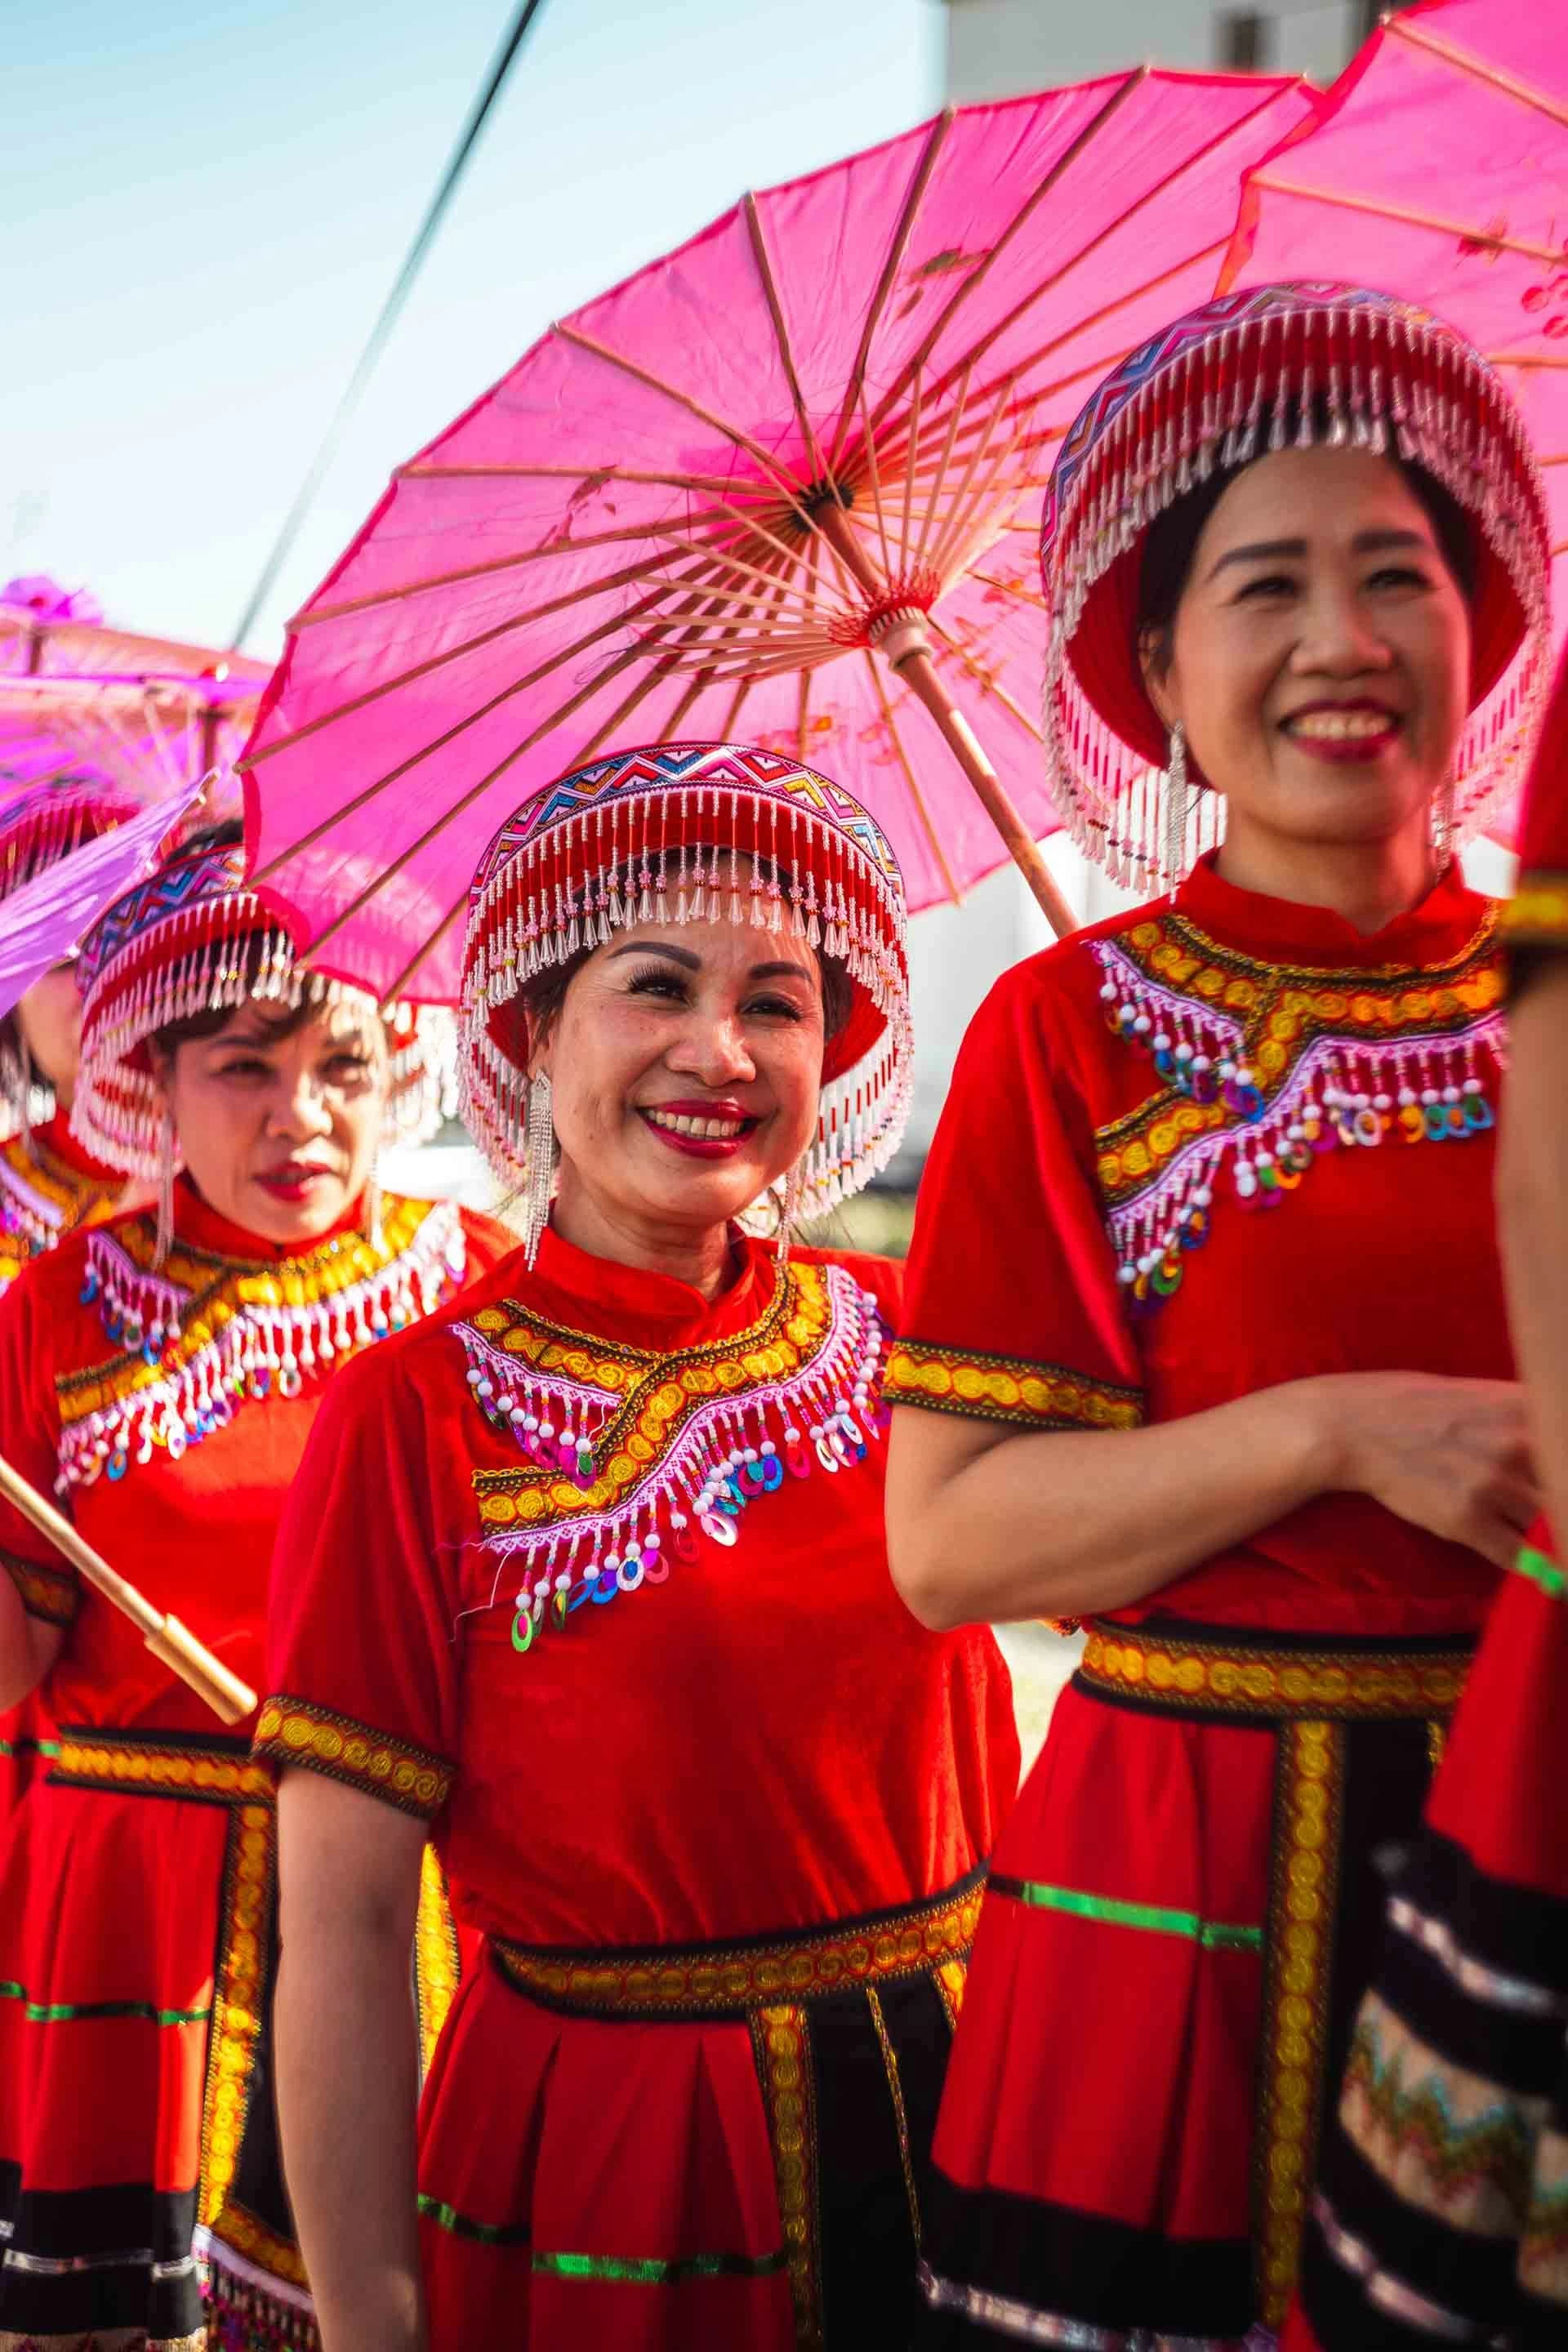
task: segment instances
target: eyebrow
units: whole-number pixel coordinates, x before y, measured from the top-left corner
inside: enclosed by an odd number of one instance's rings
[[[628,942],[613,950],[607,961],[613,961],[630,955],[650,955],[665,958],[694,972],[701,970],[701,958],[694,952],[662,942]],[[795,961],[783,960],[756,964],[749,968],[748,978],[754,981],[764,978],[791,977],[808,982],[811,976],[806,967]]]
[[[1231,550],[1216,561],[1208,576],[1211,581],[1228,566],[1257,561],[1305,558],[1309,551],[1306,540],[1299,538],[1248,543]],[[1351,551],[1357,556],[1402,549],[1430,549],[1430,542],[1421,532],[1408,529],[1383,528],[1363,531],[1352,541]]]

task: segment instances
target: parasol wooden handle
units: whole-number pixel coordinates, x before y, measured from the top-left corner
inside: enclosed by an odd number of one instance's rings
[[[110,1567],[53,1505],[0,1455],[0,1495],[51,1541],[59,1551],[113,1605],[135,1624],[150,1651],[173,1670],[226,1724],[238,1723],[257,1709],[258,1696],[199,1642],[175,1617],[159,1612],[136,1588]]]

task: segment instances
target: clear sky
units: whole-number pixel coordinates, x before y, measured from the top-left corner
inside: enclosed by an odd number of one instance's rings
[[[507,0],[54,0],[9,14],[0,88],[0,578],[37,571],[95,591],[111,620],[222,644],[233,627],[406,248],[511,8]],[[793,176],[920,121],[941,102],[940,0],[544,0],[423,275],[249,649],[274,655],[283,626],[362,520],[391,470],[506,369],[549,322],[700,227],[748,187]]]

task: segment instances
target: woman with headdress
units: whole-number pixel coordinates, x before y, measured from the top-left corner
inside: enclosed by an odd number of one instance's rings
[[[1547,541],[1540,487],[1519,420],[1482,362],[1441,325],[1372,294],[1309,285],[1228,297],[1165,331],[1116,370],[1066,438],[1047,500],[1047,723],[1057,789],[1078,837],[1125,884],[1173,887],[1006,974],[972,1025],[924,1181],[902,1333],[891,1367],[890,1558],[900,1589],[928,1623],[1033,1617],[1086,1621],[1086,1649],[996,1854],[936,2144],[926,2341],[1219,2346],[1271,2340],[1288,2308],[1325,2089],[1338,2077],[1381,1906],[1374,1855],[1413,1829],[1484,1609],[1538,1504],[1491,1225],[1493,1135],[1503,975],[1494,907],[1467,888],[1452,855],[1532,730],[1545,679]]]
[[[1526,798],[1519,882],[1500,924],[1510,955],[1510,1072],[1500,1129],[1500,1208],[1510,1304],[1549,1514],[1531,1528],[1493,1607],[1426,1811],[1423,1833],[1392,1874],[1379,1973],[1358,2012],[1336,2116],[1331,2120],[1304,2241],[1299,2307],[1286,2336],[1292,2352],[1419,2352],[1435,2345],[1484,2345],[1506,2352],[1558,2352],[1568,2337],[1568,1584],[1553,1528],[1568,1526],[1568,664],[1559,673]]]
[[[67,963],[41,978],[0,1022],[0,1297],[26,1262],[70,1233],[110,1216],[126,1190],[124,1175],[100,1163],[70,1136],[68,1123],[79,1040],[80,1003],[72,965]],[[105,776],[76,772],[24,782],[0,777],[0,903],[62,857],[134,814],[135,802]],[[35,1700],[0,1717],[0,1823],[4,1822],[27,1782],[47,1721]]]
[[[285,2157],[328,2352],[419,2347],[689,2352],[700,2346],[901,2347],[911,2325],[927,2152],[985,1854],[1018,1769],[1007,1676],[989,1633],[931,1637],[907,1618],[888,1580],[882,1529],[882,1369],[900,1270],[884,1261],[789,1245],[791,1219],[846,1199],[890,1158],[904,1118],[910,1055],[901,882],[886,840],[846,791],[784,757],[736,745],[674,745],[607,756],[540,793],[494,840],[474,881],[465,949],[463,1075],[468,1120],[499,1173],[526,1187],[525,1245],[463,1303],[342,1382],[310,1450],[279,1542],[261,1751],[282,1769],[279,2100]],[[462,1917],[489,1943],[448,2019],[415,2135],[413,2074],[384,2063],[422,1840],[433,1824]],[[772,1198],[778,1238],[753,1238],[737,1220]]]
[[[241,884],[237,827],[193,844],[109,910],[83,944],[83,1030],[73,1129],[100,1162],[157,1186],[158,1205],[74,1236],[23,1271],[0,1309],[0,1454],[66,1511],[87,1540],[250,1684],[260,1680],[266,1578],[281,1504],[331,1371],[374,1340],[436,1308],[507,1245],[501,1230],[456,1210],[377,1193],[373,1170],[381,1140],[421,1132],[442,1099],[441,1052],[426,1016],[382,1023],[372,997],[300,970],[286,938]],[[266,1972],[273,1847],[270,1776],[249,1760],[247,1729],[226,1733],[115,1612],[7,1505],[0,1522],[0,1698],[41,1684],[58,1728],[56,1759],[18,1805],[0,1851],[0,2344],[186,2347],[205,2342],[197,2252],[213,2246],[227,2343],[253,2340],[235,2310],[271,2272],[288,2217],[255,2213],[240,2153],[251,2109],[266,2104]],[[285,2267],[280,2325],[307,2341],[308,2300]]]

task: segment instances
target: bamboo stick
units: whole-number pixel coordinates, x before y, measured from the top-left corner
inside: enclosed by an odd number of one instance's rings
[[[119,1575],[85,1540],[56,1507],[0,1455],[0,1495],[41,1532],[91,1585],[138,1628],[148,1649],[183,1680],[226,1724],[239,1723],[257,1709],[258,1695],[198,1641],[174,1616],[159,1612],[136,1587]]]

